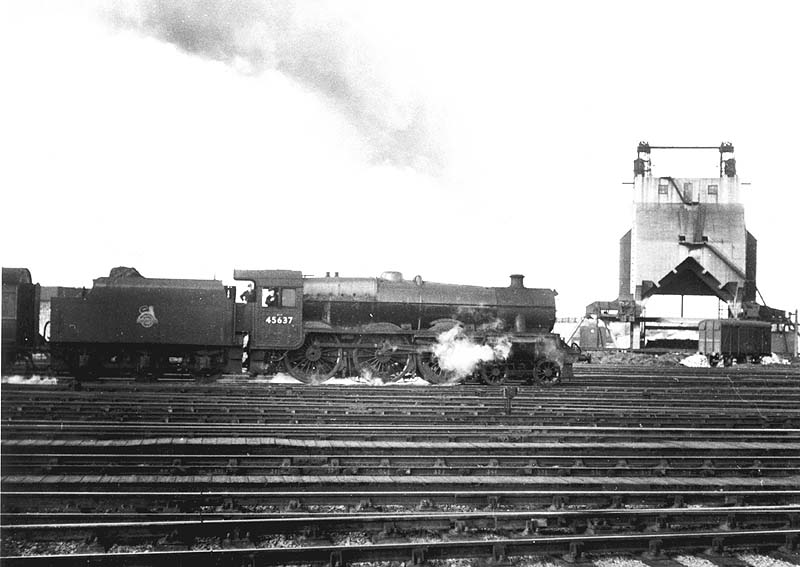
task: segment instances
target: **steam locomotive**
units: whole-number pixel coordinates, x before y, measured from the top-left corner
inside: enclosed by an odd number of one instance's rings
[[[236,288],[215,280],[157,279],[143,277],[133,268],[115,268],[109,277],[96,278],[90,291],[64,288],[50,301],[49,348],[52,365],[82,378],[103,375],[132,375],[144,379],[174,374],[187,374],[197,377],[241,373],[244,367],[251,375],[285,372],[304,383],[318,383],[338,375],[365,375],[391,382],[417,373],[433,384],[473,377],[491,385],[514,379],[550,385],[570,375],[580,349],[566,345],[560,336],[551,332],[555,321],[555,290],[525,288],[522,275],[512,275],[509,287],[486,287],[428,282],[419,277],[406,281],[399,272],[386,272],[377,278],[305,277],[297,270],[234,270],[234,279],[247,283],[248,289],[238,297]],[[442,347],[444,336],[455,346],[469,344],[484,354],[467,367],[452,363]],[[4,366],[24,344],[6,344],[4,328]],[[17,310],[18,321],[32,320]]]

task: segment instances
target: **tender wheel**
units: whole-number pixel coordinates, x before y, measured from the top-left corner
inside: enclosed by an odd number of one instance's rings
[[[136,381],[145,381],[156,378],[155,368],[156,362],[156,358],[149,351],[140,351],[135,354],[136,366],[135,371]]]
[[[71,351],[68,356],[67,363],[71,374],[79,380],[89,380],[96,379],[99,374],[99,363],[96,355],[87,351]]]
[[[489,385],[499,385],[504,383],[507,378],[507,369],[505,364],[497,363],[486,363],[480,366],[480,375],[483,382]]]
[[[549,386],[557,384],[561,381],[561,372],[558,364],[553,361],[547,360],[540,360],[535,364],[534,373],[534,380],[537,384],[541,384],[545,386]]]
[[[198,351],[189,353],[183,356],[183,364],[184,368],[194,379],[204,381],[213,381],[219,379],[222,375],[224,368],[223,358],[221,353],[214,351]]]
[[[352,356],[353,363],[357,371],[362,375],[367,375],[384,380],[395,381],[412,372],[414,367],[413,355],[405,348],[410,342],[404,337],[379,336],[369,340],[367,344],[361,344],[353,351]]]
[[[287,352],[284,359],[285,368],[290,375],[304,383],[319,383],[331,377],[341,368],[343,361],[343,352],[336,337],[321,335],[309,335],[302,347],[296,350]],[[333,342],[337,346],[328,346]]]
[[[11,367],[14,372],[27,376],[31,376],[33,373],[35,365],[34,364],[32,354],[28,352],[19,352],[15,354]],[[4,364],[4,370],[6,368]]]

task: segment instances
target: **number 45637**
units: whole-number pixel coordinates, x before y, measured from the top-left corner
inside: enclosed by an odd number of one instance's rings
[[[267,317],[265,322],[268,324],[291,324],[293,320],[294,316],[287,316],[273,315]]]

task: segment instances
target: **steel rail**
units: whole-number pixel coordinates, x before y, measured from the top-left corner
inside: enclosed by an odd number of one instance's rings
[[[575,488],[548,490],[517,489],[509,490],[493,488],[477,489],[431,489],[424,486],[410,494],[407,490],[366,490],[362,489],[314,490],[182,490],[136,492],[117,490],[79,490],[63,491],[41,490],[11,490],[3,492],[4,502],[16,498],[27,504],[34,499],[55,499],[105,498],[116,499],[170,498],[222,503],[228,501],[242,500],[294,502],[297,509],[302,508],[304,500],[317,503],[330,502],[334,505],[343,503],[372,502],[376,505],[425,500],[433,506],[438,502],[469,503],[477,502],[495,507],[502,504],[516,503],[528,505],[534,503],[544,506],[566,506],[572,500],[584,498],[590,500],[602,499],[615,502],[620,506],[633,502],[646,502],[656,499],[665,502],[667,508],[675,508],[696,503],[698,499],[721,500],[728,505],[744,502],[752,498],[784,498],[792,501],[792,505],[800,503],[800,489],[752,490],[736,489],[721,491],[717,488],[707,490],[679,487],[650,490],[634,489],[622,486],[606,489],[584,490]],[[42,484],[31,484],[39,489]]]
[[[450,491],[468,491],[480,487],[499,490],[558,490],[568,486],[576,486],[585,491],[596,491],[622,489],[642,491],[659,487],[665,491],[680,486],[682,491],[720,489],[720,497],[727,491],[760,489],[767,498],[772,491],[790,490],[800,485],[800,476],[760,478],[742,477],[731,478],[699,477],[678,477],[670,478],[654,477],[534,476],[455,476],[425,475],[405,476],[401,475],[383,476],[336,475],[318,476],[284,475],[262,476],[227,475],[189,476],[161,475],[115,475],[36,476],[5,477],[3,487],[4,492],[21,492],[26,487],[48,486],[54,491],[74,492],[87,491],[89,487],[126,490],[135,493],[161,492],[166,485],[179,492],[192,491],[246,491],[257,487],[274,489],[296,490],[300,487],[319,492],[352,491],[387,491],[400,486],[413,493],[418,490]]]
[[[315,410],[359,409],[359,404],[366,403],[375,404],[362,409],[392,409],[428,411],[448,407],[453,409],[490,407],[504,400],[502,390],[486,390],[468,395],[455,393],[450,397],[443,397],[425,389],[414,397],[395,396],[361,391],[349,391],[347,396],[342,395],[312,396],[268,390],[257,392],[244,391],[238,396],[222,397],[213,392],[194,393],[188,396],[179,396],[168,390],[146,395],[120,395],[116,393],[98,391],[93,395],[49,397],[41,393],[33,394],[6,393],[4,388],[3,407],[7,410],[41,409],[84,412],[93,409],[105,413],[138,404],[148,411],[164,410],[198,412],[222,409],[233,411],[249,408],[259,410],[279,410],[286,401],[302,401]],[[516,401],[527,404],[555,406],[569,402],[607,404],[611,407],[625,407],[638,404],[648,406],[657,403],[667,403],[678,407],[703,405],[712,408],[723,402],[746,403],[745,395],[766,403],[780,403],[785,400],[787,406],[800,396],[800,390],[796,387],[749,388],[724,383],[711,387],[698,388],[687,385],[683,386],[626,388],[598,385],[568,390],[540,392],[517,389]],[[700,400],[695,397],[699,393],[708,394],[709,398]],[[283,409],[297,410],[303,407],[291,407]]]
[[[800,529],[708,531],[677,533],[523,537],[510,539],[382,543],[367,545],[317,545],[302,547],[267,548],[249,547],[234,549],[151,551],[146,553],[83,553],[71,555],[7,556],[0,557],[4,566],[73,566],[188,565],[294,564],[323,563],[334,566],[359,561],[408,561],[412,564],[419,564],[426,560],[462,557],[471,558],[491,558],[497,561],[515,556],[546,553],[564,555],[573,560],[589,553],[616,551],[661,553],[668,552],[704,550],[710,548],[721,551],[727,546],[745,546],[762,549],[774,549],[782,545],[794,550]],[[242,545],[245,541],[231,541],[228,545]]]
[[[408,425],[386,424],[294,424],[279,423],[275,424],[240,424],[239,430],[268,430],[293,433],[310,432],[320,435],[329,435],[340,431],[360,433],[366,432],[393,433],[397,431],[416,433],[425,432],[460,433],[465,432],[470,434],[481,433],[487,436],[498,433],[513,433],[522,432],[539,435],[543,432],[565,433],[564,432],[598,433],[606,434],[610,432],[635,433],[646,433],[661,432],[668,434],[685,432],[700,433],[728,433],[738,435],[749,433],[757,434],[774,433],[786,434],[790,433],[800,436],[800,428],[789,429],[692,427],[631,427],[597,426],[493,424],[418,424]],[[77,421],[67,421],[55,423],[32,421],[29,425],[37,428],[52,429],[60,429],[73,426],[84,430],[91,430],[105,425],[112,429],[144,429],[157,426],[162,429],[182,429],[179,423],[177,427],[159,422],[123,423],[108,421],[85,422]],[[213,430],[217,429],[230,430],[230,424],[191,424],[191,430]]]
[[[282,455],[286,458],[298,458],[335,453],[345,454],[351,458],[366,455],[382,456],[386,458],[412,455],[416,457],[444,457],[472,452],[481,452],[496,458],[525,457],[535,458],[539,455],[563,459],[570,458],[579,452],[583,458],[623,459],[633,453],[639,458],[662,459],[685,455],[693,457],[700,451],[708,458],[737,456],[753,460],[770,457],[795,458],[800,452],[800,441],[779,436],[745,441],[690,436],[684,439],[640,437],[622,439],[611,437],[586,438],[565,436],[540,440],[531,440],[507,437],[503,440],[459,441],[442,440],[422,442],[388,440],[338,439],[321,441],[295,437],[208,437],[193,443],[191,439],[172,438],[136,439],[124,444],[109,444],[67,439],[55,441],[47,450],[61,447],[66,452],[84,454],[88,456],[100,451],[126,456],[147,451],[168,456],[191,453],[196,458],[225,452],[239,452],[254,458]],[[4,453],[30,454],[35,452],[24,440],[17,445],[4,444]]]
[[[655,524],[657,520],[669,521],[679,519],[723,520],[727,524],[741,523],[745,519],[756,518],[800,526],[800,505],[766,506],[655,509],[627,508],[521,511],[475,511],[386,513],[292,514],[281,513],[252,518],[208,518],[201,514],[196,518],[155,521],[91,521],[5,525],[0,526],[7,533],[35,532],[39,534],[51,531],[67,537],[72,531],[101,530],[107,533],[116,529],[120,534],[129,529],[137,529],[137,536],[147,531],[148,535],[161,535],[177,528],[191,528],[193,533],[207,532],[216,534],[220,530],[240,529],[258,533],[299,533],[311,524],[328,528],[345,526],[352,531],[362,528],[362,524],[375,524],[381,531],[388,522],[399,528],[416,529],[421,522],[446,522],[445,529],[449,529],[454,522],[471,522],[491,520],[495,529],[505,529],[509,521],[524,522],[539,521],[615,519],[630,519],[649,520],[648,524]],[[661,527],[666,531],[671,531],[669,527]]]
[[[237,474],[380,474],[389,475],[402,469],[408,474],[432,474],[491,475],[515,473],[533,475],[563,471],[562,474],[608,476],[630,476],[636,474],[647,476],[691,476],[695,474],[709,476],[790,476],[800,469],[800,456],[782,456],[768,455],[744,456],[739,454],[710,456],[706,453],[658,454],[654,455],[628,454],[609,456],[584,452],[564,455],[541,453],[503,455],[492,452],[467,454],[449,453],[421,455],[398,450],[390,459],[385,454],[317,453],[308,456],[286,453],[260,455],[250,452],[213,454],[157,453],[122,454],[118,453],[21,453],[3,451],[3,471],[5,475],[62,474]]]
[[[459,529],[486,527],[486,520],[491,520],[494,529],[524,528],[530,533],[553,527],[549,522],[569,520],[596,520],[602,518],[649,520],[648,526],[656,530],[669,531],[676,528],[662,526],[685,516],[694,520],[715,521],[726,527],[752,523],[752,519],[764,516],[773,523],[797,526],[800,519],[800,504],[766,506],[732,507],[629,509],[621,508],[601,509],[576,508],[525,510],[467,511],[459,509],[421,513],[413,506],[402,512],[394,510],[389,513],[368,507],[357,513],[347,511],[333,512],[328,510],[295,512],[285,511],[262,512],[232,510],[215,512],[153,512],[121,513],[105,512],[61,513],[48,512],[7,514],[0,515],[0,529],[7,533],[54,531],[67,540],[68,531],[122,529],[128,528],[170,530],[176,527],[212,526],[225,527],[254,527],[258,533],[287,533],[303,529],[315,523],[324,528],[328,524],[340,528],[349,522],[379,523],[382,531],[388,521],[404,531],[430,528],[432,524],[422,524],[422,522],[450,522],[441,529],[451,529],[454,523],[464,523]],[[353,532],[365,526],[346,526]]]

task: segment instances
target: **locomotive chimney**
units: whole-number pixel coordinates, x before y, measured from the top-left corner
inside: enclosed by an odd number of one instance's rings
[[[523,280],[525,275],[517,274],[512,274],[510,277],[510,288],[515,288],[519,289],[524,288]]]

